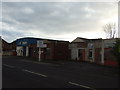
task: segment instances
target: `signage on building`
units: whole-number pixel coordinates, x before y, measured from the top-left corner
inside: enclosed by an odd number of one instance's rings
[[[93,48],[93,44],[91,43],[89,43],[88,46],[88,48],[92,49]]]
[[[41,48],[44,48],[48,46],[45,44],[44,43],[42,40],[38,40],[37,43],[37,47],[39,47],[39,61],[41,61],[41,52],[42,54]]]
[[[37,47],[43,48],[48,46],[42,42],[44,41],[41,40],[38,40],[37,43]]]
[[[27,45],[27,41],[23,41],[21,42],[17,43],[20,45]]]

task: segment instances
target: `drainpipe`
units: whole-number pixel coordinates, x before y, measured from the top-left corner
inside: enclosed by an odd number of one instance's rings
[[[92,55],[93,59],[93,62],[95,62],[95,47],[93,42],[93,57]]]
[[[102,38],[101,47],[101,64],[104,64],[104,40]]]

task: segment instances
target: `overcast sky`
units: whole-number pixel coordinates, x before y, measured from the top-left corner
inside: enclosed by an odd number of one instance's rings
[[[118,22],[118,8],[117,3],[109,2],[111,3],[105,2],[3,2],[2,5],[2,38],[9,42],[13,42],[12,41],[22,37],[31,37],[44,38],[51,39],[64,40],[71,41],[76,38],[78,37],[89,38],[105,38],[105,34],[103,30],[103,26],[108,23],[113,22],[119,23]],[[1,25],[1,21],[0,23]]]

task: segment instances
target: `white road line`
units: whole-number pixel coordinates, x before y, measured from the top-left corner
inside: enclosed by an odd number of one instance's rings
[[[2,64],[5,66],[10,68],[14,68],[14,66],[8,65],[6,64]]]
[[[50,63],[38,62],[32,61],[20,60],[20,61],[24,62],[28,62],[38,64],[52,64]]]
[[[60,66],[60,65],[49,63],[39,62],[29,61],[23,60],[19,60],[23,62],[28,62],[36,64],[46,65],[59,66]]]
[[[43,77],[48,77],[46,75],[34,72],[24,69],[22,70],[33,74],[39,75]]]
[[[85,88],[91,89],[94,90],[98,90],[84,85],[76,84],[78,83],[68,82],[70,84],[78,86]]]

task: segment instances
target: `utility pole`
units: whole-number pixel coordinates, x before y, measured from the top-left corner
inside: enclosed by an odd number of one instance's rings
[[[104,40],[102,38],[101,47],[101,64],[104,64]]]
[[[39,63],[41,60],[41,48],[39,46]]]
[[[48,46],[45,44],[44,44],[43,40],[38,40],[37,42],[37,46],[39,49],[38,53],[39,53],[38,61],[40,62],[41,60],[41,52],[42,54],[41,48],[44,48]]]

